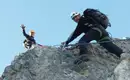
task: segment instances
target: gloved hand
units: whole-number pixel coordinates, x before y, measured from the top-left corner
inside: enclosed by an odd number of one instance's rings
[[[66,41],[61,43],[61,47],[63,51],[67,49],[66,48],[68,45]]]
[[[21,24],[21,28],[24,29],[25,29],[25,28],[24,24]]]
[[[63,42],[61,43],[63,47],[67,47],[69,45],[65,42]]]

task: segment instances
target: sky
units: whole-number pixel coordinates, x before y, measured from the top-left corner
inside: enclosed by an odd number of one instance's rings
[[[60,45],[60,43],[66,41],[70,34],[72,33],[76,26],[75,22],[71,20],[70,15],[71,12],[76,11],[82,13],[87,8],[93,8],[98,9],[102,12],[106,14],[109,18],[112,25],[113,26],[107,29],[112,35],[112,37],[116,37],[118,38],[126,36],[129,37],[130,31],[130,20],[129,22],[130,16],[129,17],[130,11],[129,6],[130,0],[0,0],[0,34],[1,38],[0,43],[1,44],[0,49],[0,75],[2,74],[6,66],[10,65],[11,61],[13,60],[16,55],[25,51],[24,47],[23,47],[22,43],[25,38],[22,33],[22,31],[20,27],[21,24],[24,24],[26,26],[26,30],[27,34],[30,30],[34,29],[36,33],[35,38],[37,42],[38,43],[44,45],[49,45],[53,46],[56,45]],[[73,41],[78,41],[79,38],[78,38]]]

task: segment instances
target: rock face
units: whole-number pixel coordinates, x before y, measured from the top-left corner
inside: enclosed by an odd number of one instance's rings
[[[82,62],[81,64],[73,64],[73,63],[77,58],[78,56],[74,55],[78,53],[78,49],[63,51],[58,48],[54,47],[48,47],[42,48],[44,47],[38,47],[38,46],[33,49],[27,51],[16,56],[10,65],[5,68],[4,72],[1,77],[3,78],[1,80],[130,80],[130,61],[129,57],[121,59],[117,58],[114,54],[110,53],[98,44],[92,44],[88,46],[89,52],[87,55],[87,56],[90,60],[86,62]],[[130,40],[118,40],[116,39],[115,45],[116,44],[120,47],[126,52],[124,53],[130,54]]]
[[[116,67],[114,71],[115,75],[115,79],[118,80],[130,80],[130,59],[126,59],[124,60]]]

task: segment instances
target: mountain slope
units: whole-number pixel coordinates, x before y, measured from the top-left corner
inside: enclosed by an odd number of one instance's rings
[[[124,59],[122,60],[116,57],[114,54],[110,53],[98,44],[92,44],[88,46],[89,52],[87,55],[87,56],[90,60],[87,62],[83,62],[80,64],[73,64],[73,63],[77,58],[79,56],[75,56],[73,55],[78,53],[78,49],[69,50],[67,51],[63,51],[58,48],[54,47],[44,47],[46,48],[38,47],[38,46],[31,50],[29,50],[23,53],[21,53],[17,56],[15,58],[10,65],[6,67],[4,72],[2,76],[3,80],[129,80],[130,78],[130,59]],[[116,39],[115,45],[116,44],[120,47],[128,54],[130,53],[130,40],[122,40]]]

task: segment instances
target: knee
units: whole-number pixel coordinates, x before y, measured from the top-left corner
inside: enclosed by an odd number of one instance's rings
[[[119,47],[118,47],[112,52],[114,53],[119,57],[121,57],[121,55],[123,52],[123,50]]]
[[[123,52],[124,51],[120,48],[117,50],[119,54],[122,54]]]

